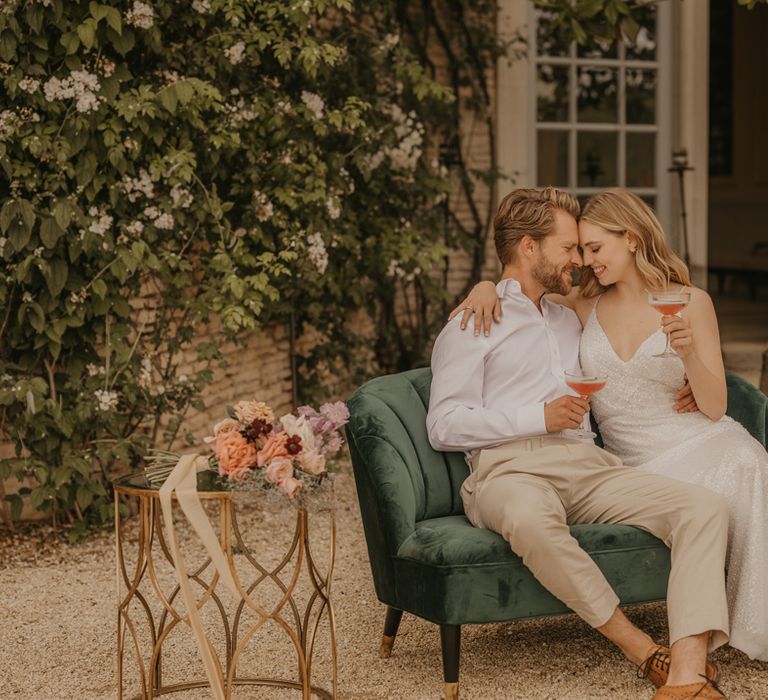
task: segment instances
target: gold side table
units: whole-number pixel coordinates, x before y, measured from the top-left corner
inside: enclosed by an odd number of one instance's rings
[[[242,595],[230,619],[216,589],[219,577],[209,558],[188,574],[191,582],[200,586],[203,593],[198,599],[198,609],[213,604],[220,615],[224,641],[224,664],[218,659],[220,676],[227,700],[231,699],[233,687],[246,685],[267,686],[300,690],[303,700],[309,700],[311,693],[328,700],[337,697],[337,667],[335,625],[331,596],[331,582],[335,553],[335,520],[333,507],[319,509],[328,515],[330,546],[326,572],[321,571],[310,549],[309,528],[310,519],[306,508],[298,507],[292,540],[280,563],[271,568],[261,564],[243,540],[238,524],[231,491],[223,490],[211,473],[203,472],[198,475],[198,490],[201,501],[215,502],[219,518],[220,542],[232,574],[238,580],[233,553],[243,554],[254,577],[249,583],[240,579]],[[186,682],[166,684],[163,679],[163,645],[173,628],[189,619],[175,608],[180,589],[176,580],[170,590],[165,589],[157,574],[159,559],[173,567],[173,560],[163,528],[158,489],[150,486],[143,474],[134,474],[114,482],[118,604],[117,613],[117,683],[119,700],[124,698],[124,678],[126,647],[133,647],[142,692],[134,697],[143,700],[195,688],[210,687],[204,674]],[[270,620],[275,621],[290,639],[296,652],[296,680],[240,675],[237,664],[245,648],[261,627]],[[139,528],[136,563],[130,570],[125,558],[123,529],[119,509],[120,497],[136,497],[139,502]],[[318,629],[325,616],[330,634],[331,691],[312,685],[312,666]],[[264,581],[272,581],[282,593],[279,601],[268,609],[253,598]],[[312,588],[302,610],[294,594],[302,571],[307,573]],[[154,601],[140,589],[148,580]],[[256,622],[246,625],[244,612],[255,614]],[[161,614],[153,614],[150,602],[161,603]],[[142,640],[139,625],[150,631]]]

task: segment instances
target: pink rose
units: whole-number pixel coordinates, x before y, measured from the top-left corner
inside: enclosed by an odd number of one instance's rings
[[[278,434],[273,434],[269,436],[264,445],[258,453],[257,458],[258,467],[263,467],[269,462],[277,457],[288,457],[289,453],[286,448],[286,444],[289,437],[287,433],[282,433]]]
[[[278,482],[278,487],[284,491],[291,500],[303,487],[302,482],[292,477],[288,477]]]
[[[242,478],[241,470],[256,466],[258,456],[256,448],[250,443],[237,431],[225,431],[218,434],[215,439],[213,447],[219,465],[219,474],[229,476],[236,472],[238,473],[238,478]]]
[[[204,442],[209,443],[213,443],[218,435],[229,432],[238,431],[240,430],[240,424],[233,419],[227,418],[215,424],[213,430],[214,436],[204,438]]]
[[[299,468],[310,474],[319,475],[325,472],[325,466],[326,460],[325,456],[316,449],[312,449],[310,450],[303,450],[298,456]]]
[[[291,459],[284,457],[276,457],[267,465],[265,474],[267,481],[273,484],[278,484],[285,479],[293,476],[293,464]]]

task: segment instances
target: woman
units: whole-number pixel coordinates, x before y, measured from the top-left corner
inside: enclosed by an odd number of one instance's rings
[[[727,591],[731,625],[730,644],[752,658],[768,661],[768,452],[740,424],[725,416],[727,394],[717,322],[711,299],[706,292],[691,286],[687,268],[668,246],[658,219],[645,203],[627,190],[616,188],[598,194],[588,201],[579,220],[579,234],[584,263],[580,286],[567,296],[553,299],[575,309],[583,325],[580,352],[582,370],[608,379],[605,387],[590,398],[591,408],[599,425],[605,447],[629,466],[705,486],[727,498],[730,509]],[[492,283],[479,283],[454,315],[466,308],[476,310],[476,333],[484,321],[488,332],[492,312],[497,319],[500,309]],[[690,292],[690,302],[683,316],[661,316],[648,303],[648,291]],[[697,408],[678,404],[677,392],[687,376]],[[677,357],[655,357],[664,350],[667,334]]]

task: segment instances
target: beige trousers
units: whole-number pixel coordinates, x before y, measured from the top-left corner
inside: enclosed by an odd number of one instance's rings
[[[652,533],[671,547],[671,568],[667,595],[670,641],[712,630],[711,650],[728,641],[728,620],[724,567],[727,540],[728,512],[724,498],[704,488],[626,467],[616,457],[594,445],[575,440],[552,437],[539,437],[516,441],[482,451],[473,458],[473,471],[460,488],[466,514],[472,524],[500,533],[544,587],[595,628],[607,623],[620,601],[595,563],[570,534],[569,525],[603,523],[632,525]]]

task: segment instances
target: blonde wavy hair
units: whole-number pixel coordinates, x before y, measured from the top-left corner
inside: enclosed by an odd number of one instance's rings
[[[672,282],[687,286],[691,285],[688,269],[684,263],[671,249],[658,219],[652,209],[638,196],[623,188],[610,188],[590,198],[584,206],[580,220],[589,222],[619,236],[629,233],[633,235],[637,245],[634,256],[638,270],[648,289],[654,291],[665,290]],[[581,270],[581,294],[586,297],[594,297],[610,287],[601,285],[590,268],[586,267]]]

